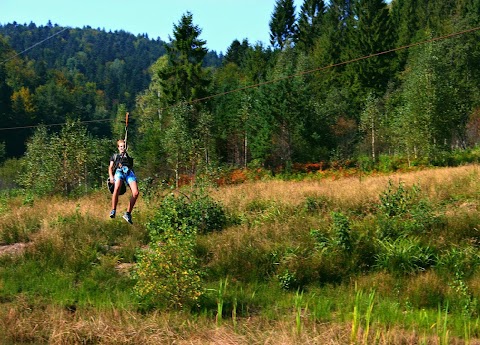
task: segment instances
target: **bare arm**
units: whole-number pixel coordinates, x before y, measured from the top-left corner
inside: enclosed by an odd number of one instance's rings
[[[113,167],[114,163],[115,162],[111,161],[110,162],[108,170],[109,168],[109,174],[110,182],[113,183],[114,179]]]

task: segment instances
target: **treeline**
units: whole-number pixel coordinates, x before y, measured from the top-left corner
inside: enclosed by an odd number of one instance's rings
[[[0,114],[8,126],[63,122],[66,118],[103,120],[116,116],[115,125],[104,130],[100,121],[88,130],[95,136],[121,136],[120,118],[129,110],[136,124],[129,133],[131,151],[147,176],[177,177],[183,174],[193,174],[206,167],[227,165],[236,167],[259,166],[288,171],[295,163],[321,162],[372,165],[387,157],[399,157],[410,164],[440,164],[451,151],[475,146],[479,137],[479,106],[480,48],[477,29],[480,19],[480,0],[394,0],[390,3],[380,0],[305,0],[298,11],[291,0],[277,0],[269,22],[270,45],[234,40],[218,65],[215,52],[208,52],[192,13],[186,12],[174,26],[171,41],[166,44],[123,32],[107,33],[89,28],[69,30],[20,56],[0,64],[1,87]],[[5,38],[1,41],[0,62],[33,43],[26,39],[40,28],[9,24],[0,29]],[[62,28],[51,25],[40,29],[54,33]],[[7,156],[15,151],[8,147],[9,138],[2,136],[7,144]],[[14,37],[23,37],[19,46],[13,45]],[[47,45],[59,45],[63,55]],[[15,140],[25,140],[15,133]]]
[[[200,62],[206,53],[199,28],[194,25],[192,14],[187,13],[174,28],[174,40],[164,56],[152,67],[153,77],[148,90],[138,97],[134,115],[140,119],[136,152],[152,173],[164,168],[165,174],[193,173],[200,167],[216,162],[227,163],[237,167],[256,166],[287,170],[297,163],[322,162],[346,165],[354,163],[368,168],[386,157],[396,157],[408,164],[448,164],[448,153],[473,146],[478,142],[479,71],[479,55],[478,32],[474,30],[452,37],[448,35],[477,27],[480,19],[480,1],[432,1],[394,0],[389,4],[381,0],[334,0],[327,3],[321,0],[305,0],[297,12],[292,0],[277,0],[270,21],[270,46],[252,45],[247,41],[233,41],[226,53],[221,67],[213,70],[201,69]]]
[[[63,27],[49,23],[44,26],[38,26],[33,23],[22,24],[14,23],[0,25],[0,69],[3,78],[0,82],[3,100],[0,109],[3,127],[33,126],[41,124],[64,123],[67,117],[84,121],[107,120],[114,117],[120,104],[130,108],[134,106],[136,95],[148,87],[150,81],[149,66],[165,53],[165,42],[158,38],[154,40],[145,35],[134,35],[123,31],[107,32],[103,30],[86,27],[82,29]],[[6,143],[6,157],[18,156],[24,153],[25,148],[24,143],[26,138],[31,135],[31,131],[3,133],[1,141]],[[106,121],[97,123],[89,129],[97,136],[111,136],[110,124]],[[220,64],[220,58],[212,51],[205,60],[205,64]]]

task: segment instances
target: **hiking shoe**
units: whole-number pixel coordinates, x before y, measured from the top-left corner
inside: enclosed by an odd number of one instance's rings
[[[116,214],[116,210],[112,210],[110,213],[110,218],[113,218],[111,219],[115,218]]]
[[[131,214],[127,212],[123,215],[123,219],[125,219],[128,223],[133,224]]]

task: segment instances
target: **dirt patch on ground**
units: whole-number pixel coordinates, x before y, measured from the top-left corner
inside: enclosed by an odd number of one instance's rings
[[[0,245],[0,256],[11,255],[9,256],[14,256],[23,254],[28,245],[28,243],[14,243],[16,244],[4,245]]]

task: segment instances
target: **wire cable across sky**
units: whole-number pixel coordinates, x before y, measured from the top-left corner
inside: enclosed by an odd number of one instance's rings
[[[270,84],[300,76],[322,71],[333,68],[346,65],[367,59],[414,47],[417,46],[456,37],[480,30],[480,26],[474,28],[468,29],[438,37],[387,50],[370,54],[349,60],[301,72],[283,77],[243,87],[197,99],[187,102],[187,104],[192,104],[204,101],[218,97]],[[45,124],[26,126],[0,128],[0,131],[7,130],[11,130],[31,128],[35,128],[43,126],[47,127],[64,125],[67,123],[57,123],[55,124]],[[27,51],[66,30],[68,28],[65,28],[42,41],[41,41],[12,57],[9,60]],[[79,121],[79,123],[85,123],[104,122],[111,121],[111,119],[99,119],[97,120]],[[169,107],[160,109],[162,111],[180,104],[179,102],[177,104]]]
[[[36,43],[33,45],[20,52],[5,60],[0,62],[1,63],[5,63],[20,55],[21,55],[39,45],[52,38],[69,29],[69,27],[66,27],[61,30],[62,31],[57,32],[41,41]]]

